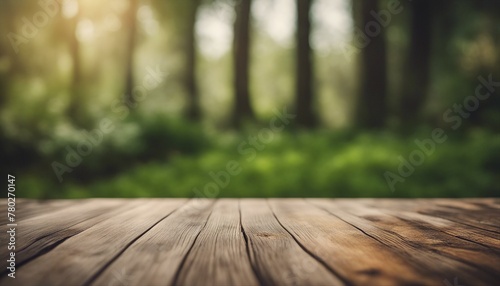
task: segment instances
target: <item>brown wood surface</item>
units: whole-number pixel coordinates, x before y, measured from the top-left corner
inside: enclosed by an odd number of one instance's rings
[[[220,199],[216,200],[192,199],[104,199],[42,201],[19,200],[16,209],[16,279],[7,277],[6,262],[9,256],[6,218],[3,219],[0,252],[2,265],[0,285],[116,285],[390,285],[499,285],[500,275],[500,199]]]

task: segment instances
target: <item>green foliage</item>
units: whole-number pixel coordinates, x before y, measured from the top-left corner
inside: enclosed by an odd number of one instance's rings
[[[216,195],[222,197],[284,197],[307,196],[338,197],[434,197],[499,196],[500,176],[500,138],[494,134],[500,130],[500,88],[467,119],[461,128],[424,161],[405,182],[396,184],[396,191],[392,194],[383,175],[386,171],[398,172],[399,156],[407,157],[416,147],[413,138],[429,138],[430,131],[423,130],[406,138],[388,133],[374,134],[352,131],[292,131],[279,135],[252,159],[250,153],[240,154],[238,145],[260,131],[252,125],[242,134],[216,131],[207,135],[207,130],[231,126],[230,120],[233,107],[233,62],[231,50],[234,0],[155,0],[142,2],[137,12],[138,26],[134,65],[134,84],[141,88],[151,69],[159,68],[168,75],[159,85],[148,91],[143,101],[122,120],[115,121],[114,126],[72,172],[64,174],[64,183],[58,183],[51,166],[54,161],[65,163],[67,147],[75,149],[86,138],[83,132],[74,126],[76,114],[67,110],[75,102],[89,132],[103,119],[115,115],[115,102],[123,97],[124,66],[127,30],[122,22],[127,1],[81,1],[81,21],[76,32],[71,19],[60,12],[15,52],[7,36],[0,38],[0,152],[2,156],[1,171],[14,173],[19,179],[20,197],[39,198],[113,197],[195,197],[194,187],[203,193],[206,184],[214,182],[209,173],[225,171],[229,161],[237,160],[242,172]],[[432,81],[423,115],[418,127],[447,125],[442,120],[443,112],[473,95],[480,75],[485,77],[491,73],[497,82],[500,63],[498,1],[438,1],[433,4],[437,16],[433,21]],[[315,109],[324,127],[346,128],[352,123],[356,89],[362,84],[356,74],[358,67],[355,56],[342,48],[349,40],[341,34],[344,29],[327,24],[332,15],[350,15],[340,6],[322,16],[317,9],[312,13],[314,30],[330,33],[314,35],[311,40],[314,49]],[[258,118],[262,121],[284,106],[294,106],[295,59],[294,38],[279,39],[267,31],[263,14],[253,19],[250,80],[251,101]],[[410,8],[394,16],[387,30],[391,127],[396,125],[400,91],[406,84],[403,72],[410,39],[409,26]],[[193,11],[197,11],[197,72],[203,121],[191,124],[178,119],[187,105],[187,92],[184,88],[185,53]],[[11,32],[23,35],[23,18],[31,19],[41,9],[38,2],[7,0],[0,3],[0,31],[5,35]],[[81,60],[81,87],[77,95],[71,87],[75,60],[70,52],[71,35],[78,35]],[[329,47],[318,45],[314,38],[333,39]],[[258,15],[272,6],[263,6],[252,13]],[[220,31],[221,39],[208,37],[214,31]]]
[[[404,138],[388,134],[358,134],[347,132],[328,133],[319,131],[315,133],[289,133],[278,135],[254,157],[250,154],[239,154],[238,145],[249,137],[245,136],[229,136],[230,140],[210,140],[214,147],[189,156],[171,156],[167,162],[149,162],[135,167],[112,178],[99,180],[86,185],[72,183],[61,185],[48,184],[45,180],[35,177],[19,179],[20,189],[27,191],[22,197],[66,197],[70,198],[91,197],[193,197],[197,196],[236,197],[467,197],[500,196],[500,151],[500,136],[480,131],[462,138],[449,138],[446,142],[436,145],[436,151],[426,157],[423,164],[415,167],[415,172],[401,183],[397,183],[395,193],[391,191],[384,177],[386,170],[398,174],[399,155],[407,159],[411,152],[418,149],[414,142],[415,138],[430,138],[430,132],[424,132]],[[210,173],[226,172],[228,162],[236,160],[242,170],[238,175],[230,176],[230,183],[215,193],[212,188],[205,192],[206,185],[215,182]],[[53,189],[60,189],[60,193],[54,194]]]
[[[150,115],[133,115],[123,122],[117,122],[112,132],[102,135],[102,142],[93,147],[92,153],[83,159],[82,164],[77,167],[75,177],[84,180],[97,177],[106,177],[146,162],[155,161],[168,161],[171,157],[189,154],[196,154],[209,147],[210,143],[202,131],[200,126],[157,114]],[[59,158],[62,163],[66,155],[68,146],[76,150],[77,146],[83,141],[89,140],[87,136],[78,131],[75,137],[58,138],[54,153],[44,154],[49,158]]]
[[[196,124],[191,124],[179,119],[171,118],[161,115],[155,115],[147,117],[145,116],[134,121],[141,127],[138,136],[141,147],[141,153],[146,154],[152,158],[159,155],[167,155],[173,153],[191,154],[196,153],[205,148],[210,146],[208,139],[200,126]]]

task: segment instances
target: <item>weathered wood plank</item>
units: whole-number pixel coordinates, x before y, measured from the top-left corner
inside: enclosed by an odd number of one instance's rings
[[[399,211],[410,211],[441,218],[452,221],[465,226],[487,231],[490,233],[483,234],[492,237],[498,237],[500,234],[500,211],[493,209],[485,209],[475,205],[468,204],[462,200],[440,199],[402,199],[398,200],[382,199],[366,199],[358,203],[369,205],[383,209]]]
[[[422,213],[444,218],[459,222],[466,225],[471,226],[478,228],[487,230],[500,235],[500,219],[499,217],[500,211],[488,210],[489,209],[470,210],[465,213],[460,210],[448,208],[444,208],[436,207],[437,208],[427,209],[420,212]]]
[[[0,285],[189,285],[393,285],[495,285],[500,278],[500,199],[339,199],[335,200],[315,199],[241,199],[202,200],[170,199],[103,199],[52,201],[44,202],[20,199],[16,213],[24,219],[18,217],[16,258],[17,268],[15,280],[7,278],[3,269]],[[6,248],[0,248],[0,257],[7,257]],[[7,236],[1,235],[0,240],[5,244]],[[1,225],[2,233],[7,225]],[[0,205],[7,205],[4,199]]]
[[[345,202],[339,203],[339,207],[343,207],[348,209],[352,209],[354,207],[363,205],[369,208],[372,208],[391,216],[413,222],[436,231],[445,233],[466,241],[484,246],[498,255],[500,254],[500,237],[496,236],[492,236],[491,232],[484,231],[480,229],[468,227],[450,220],[419,213],[402,210],[395,211],[385,208],[381,208],[371,205],[355,201],[353,201],[346,204]]]
[[[176,285],[259,285],[258,281],[253,271],[246,249],[245,239],[241,229],[239,205],[238,200],[232,199],[222,199],[217,201],[205,228],[201,231],[180,272],[177,279],[174,283]]]
[[[359,204],[336,203],[311,199],[310,201],[349,223],[359,228],[372,237],[382,242],[389,247],[409,257],[416,267],[425,269],[426,275],[442,275],[443,279],[447,277],[460,277],[465,284],[484,285],[489,285],[496,280],[495,270],[484,268],[485,264],[476,265],[467,260],[485,259],[491,262],[499,260],[494,255],[490,255],[488,251],[478,251],[478,245],[465,245],[466,241],[461,241],[449,235],[443,237],[443,233],[429,231],[429,229],[422,229],[403,220],[389,216],[377,210],[368,208]],[[349,206],[341,208],[342,204]]]
[[[486,199],[467,199],[461,200],[461,201],[478,206],[483,209],[493,209],[497,210],[500,209],[500,200],[496,199],[488,198]]]
[[[146,202],[140,207],[129,210],[119,215],[103,221],[68,239],[51,251],[31,261],[18,269],[21,274],[15,280],[13,285],[83,285],[110,261],[122,251],[127,248],[129,244],[170,213],[185,202],[185,200],[170,200],[166,201],[152,201]]]
[[[260,280],[263,284],[276,285],[344,285],[343,281],[336,276],[323,265],[302,249],[293,238],[278,222],[274,217],[273,213],[264,200],[241,200],[241,206],[242,224],[243,230],[247,239],[251,261]]]
[[[78,203],[81,203],[85,200],[50,200],[46,201],[40,200],[30,200],[16,198],[16,208],[15,213],[16,217],[16,221],[19,222],[38,215],[45,214],[56,211],[74,205]],[[8,220],[7,216],[0,216],[0,225],[8,224]],[[2,199],[1,209],[7,209],[7,199]]]
[[[98,216],[123,203],[124,201],[119,199],[107,200],[84,200],[79,203],[75,203],[72,207],[62,209],[55,211],[46,210],[46,212],[34,217],[21,221],[17,227],[16,238],[16,251],[19,252],[42,238],[46,237],[87,220]],[[7,257],[8,252],[7,248],[0,248],[0,257]],[[7,226],[2,226],[3,233]]]
[[[441,281],[439,276],[425,276],[425,272],[408,263],[406,257],[398,255],[385,245],[368,236],[357,228],[300,199],[289,199],[285,200],[271,199],[270,203],[277,218],[290,233],[308,250],[327,264],[346,280],[357,285],[365,285],[369,284],[380,285],[398,285],[419,283],[430,285],[439,285]],[[335,208],[335,204],[329,203],[330,207]]]
[[[86,220],[75,225],[73,225],[65,229],[60,230],[45,236],[40,237],[26,247],[17,251],[16,257],[17,267],[21,266],[26,262],[50,250],[67,239],[87,229],[100,222],[129,210],[136,208],[142,205],[147,201],[143,200],[134,200],[132,201],[125,201],[115,208],[113,208],[95,217]]]
[[[427,210],[441,212],[449,214],[454,214],[467,222],[472,222],[472,223],[482,227],[491,227],[493,231],[500,232],[500,217],[497,215],[500,214],[500,210],[492,207],[488,204],[480,204],[479,202],[471,200],[461,200],[439,199],[428,205]],[[466,212],[467,216],[463,216],[464,212]]]
[[[176,211],[170,216],[163,220],[142,236],[125,250],[122,254],[99,274],[95,279],[91,281],[91,285],[121,285],[125,284],[129,286],[138,285],[172,285],[180,268],[181,268],[186,256],[190,251],[200,232],[205,226],[213,208],[214,200],[192,200]]]
[[[406,239],[406,241],[421,245],[422,247],[449,257],[462,262],[479,266],[482,269],[488,271],[493,275],[500,275],[496,270],[490,267],[493,265],[500,265],[500,258],[498,248],[500,244],[498,240],[485,238],[483,241],[492,246],[478,244],[477,234],[469,233],[468,237],[463,237],[464,228],[450,221],[441,220],[438,228],[431,224],[437,222],[435,218],[414,213],[401,211],[396,212],[388,210],[365,206],[352,202],[350,203],[340,203],[339,207],[345,211],[362,218],[376,219],[376,225],[381,227],[382,223],[384,229],[390,229]],[[391,220],[396,218],[397,224],[384,224],[385,220]],[[455,233],[456,235],[451,234],[447,232]]]

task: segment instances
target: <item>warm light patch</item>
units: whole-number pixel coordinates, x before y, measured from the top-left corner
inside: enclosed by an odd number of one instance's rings
[[[62,12],[64,17],[70,19],[68,18],[72,18],[76,16],[79,10],[79,5],[77,0],[64,0],[62,7]]]

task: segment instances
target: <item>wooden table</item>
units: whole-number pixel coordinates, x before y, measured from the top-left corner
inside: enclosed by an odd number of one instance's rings
[[[259,285],[443,285],[447,286],[500,285],[500,199],[337,199],[221,199],[217,200],[159,199],[87,199],[89,200],[17,201],[16,212],[16,279],[7,277],[8,270],[3,266],[0,285]],[[5,264],[9,254],[7,247],[7,218],[3,218],[1,260]]]

